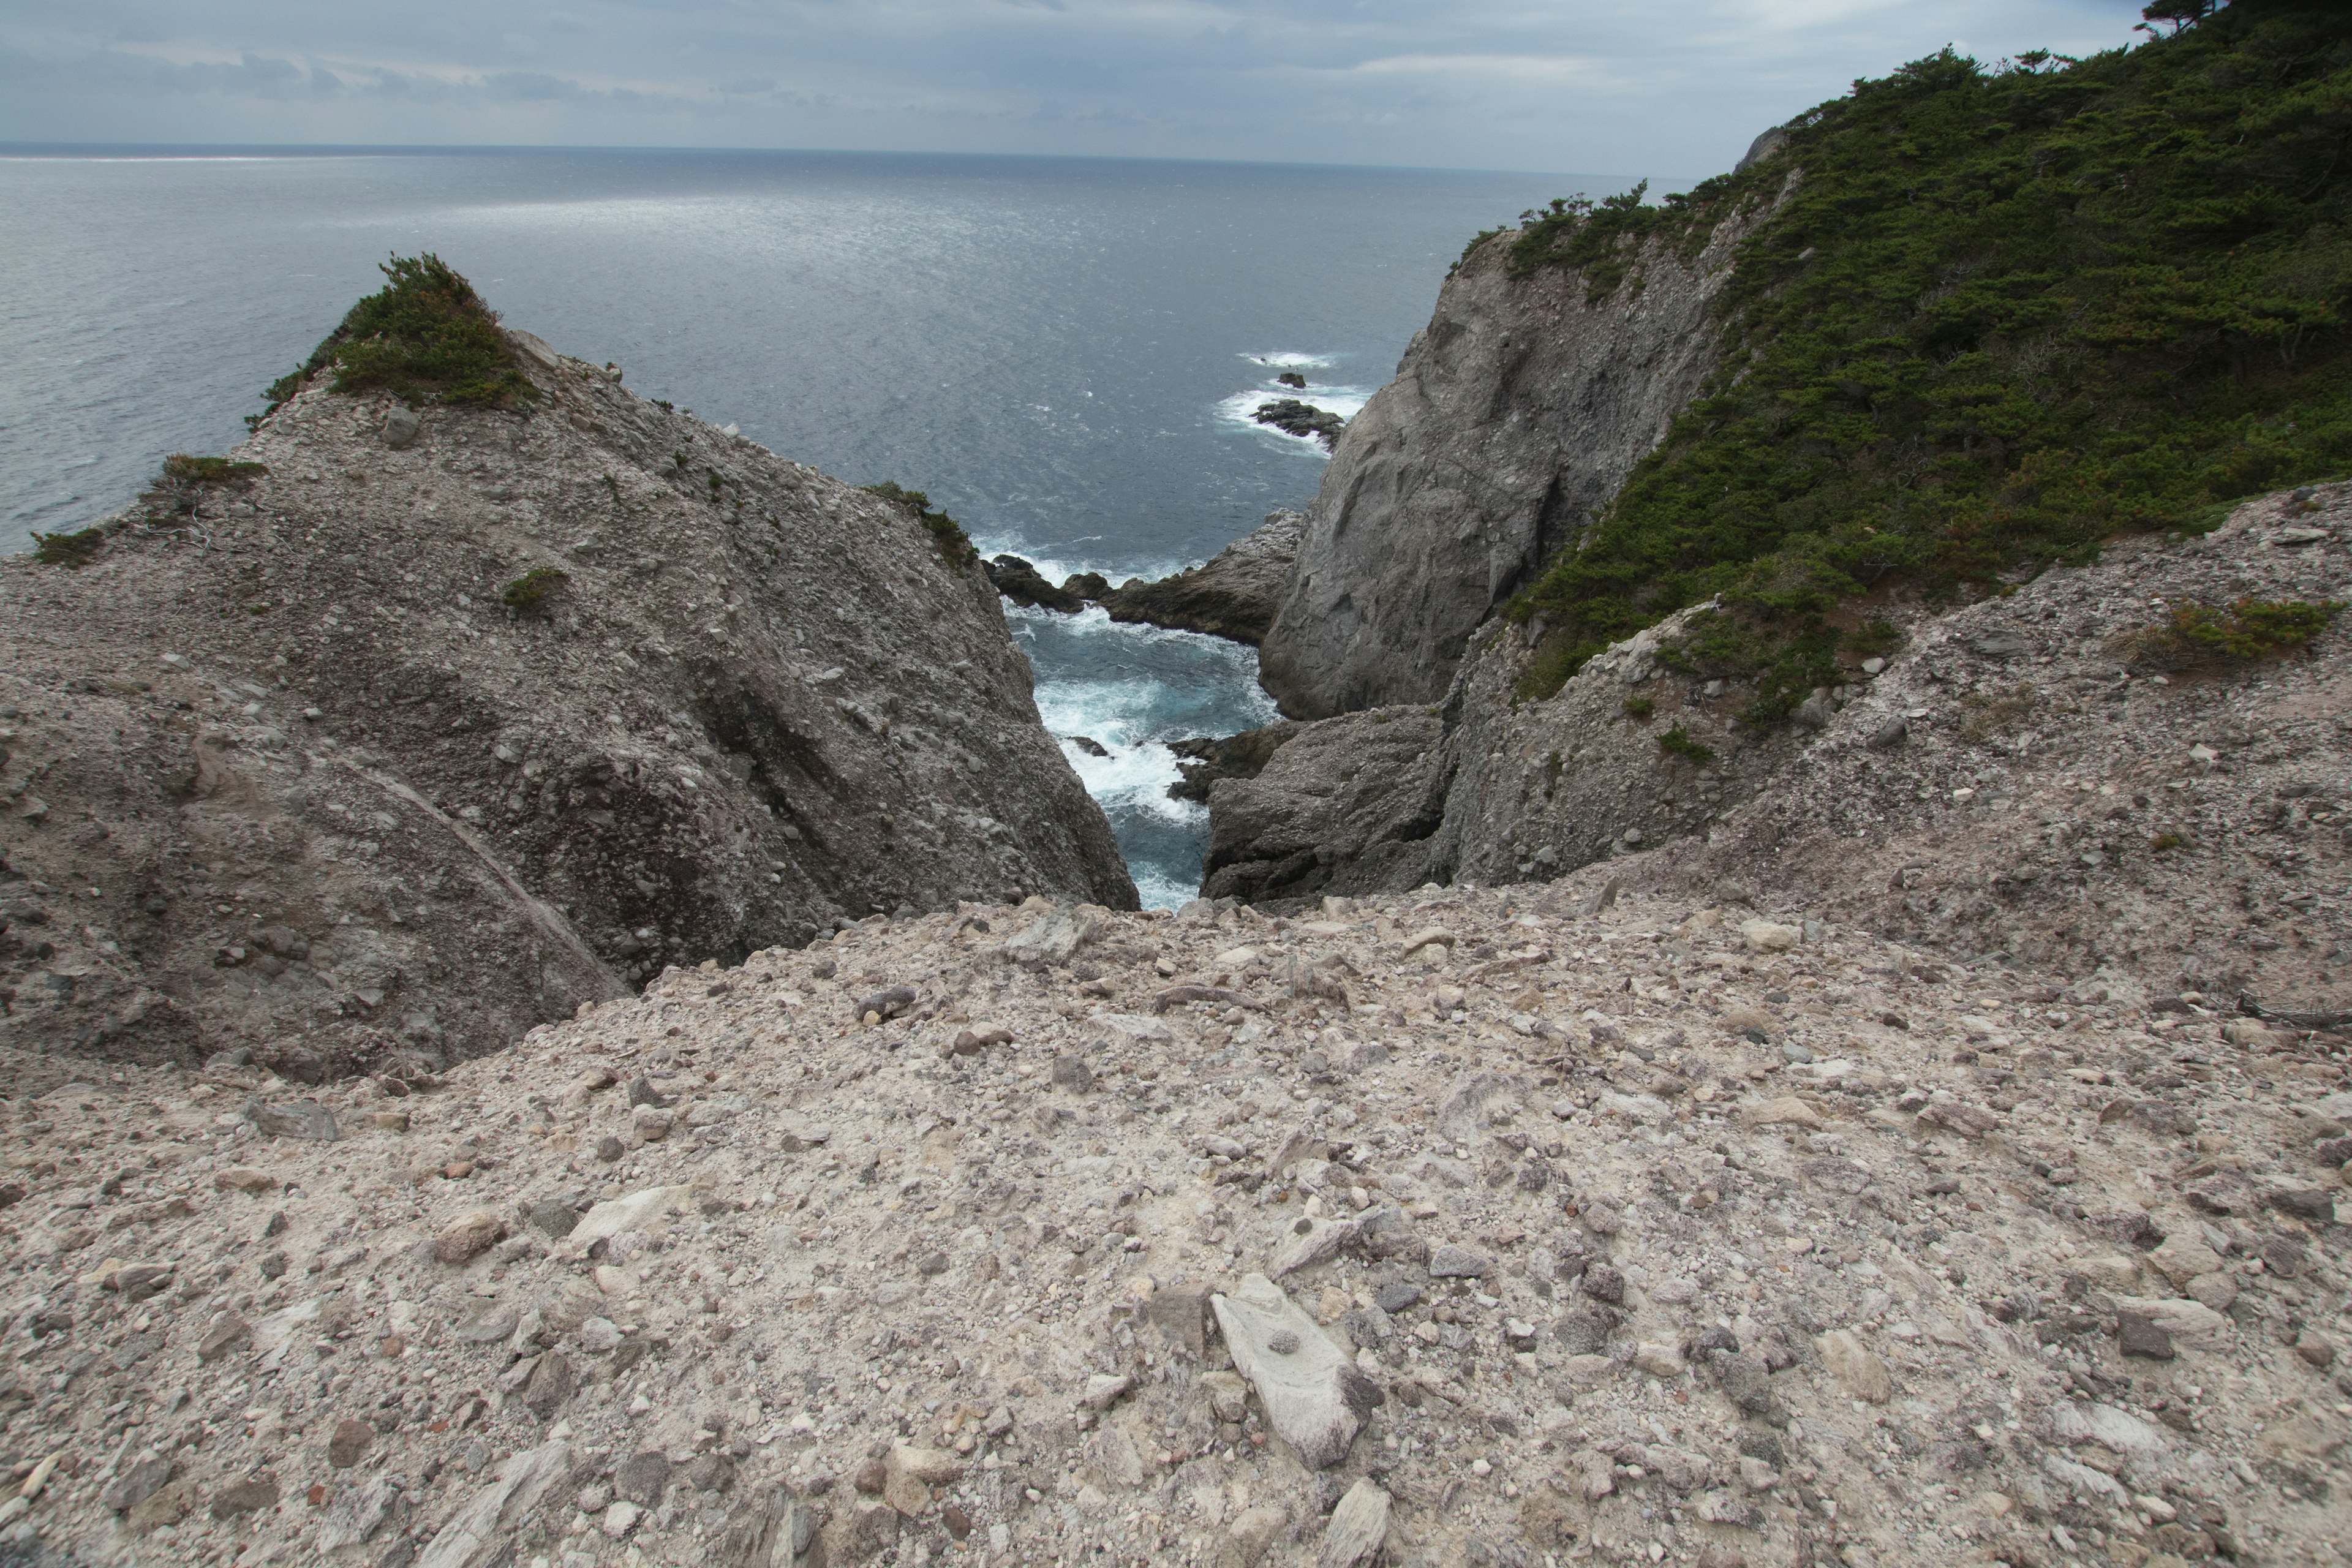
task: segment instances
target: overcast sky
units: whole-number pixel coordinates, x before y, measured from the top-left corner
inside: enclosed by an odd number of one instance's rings
[[[0,10],[0,141],[674,145],[1140,155],[1696,176],[1725,169],[1760,129],[1948,42],[1988,61],[2036,47],[2080,54],[2130,42],[2140,0],[434,0],[359,5],[303,0],[13,0]]]

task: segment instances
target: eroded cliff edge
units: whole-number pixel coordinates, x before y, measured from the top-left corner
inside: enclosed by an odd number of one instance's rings
[[[995,595],[965,548],[893,500],[859,490],[624,390],[617,376],[514,332],[515,363],[537,394],[512,412],[335,394],[319,378],[272,414],[227,464],[201,465],[73,548],[0,562],[5,1037],[20,1047],[180,1059],[243,1046],[293,1077],[477,1054],[665,967],[805,942],[868,915],[1026,892],[1133,909],[1137,899],[1106,821],[1043,728]]]
[[[1286,591],[1261,647],[1261,680],[1289,717],[1312,718],[1395,703],[1437,701],[1449,688],[1469,635],[1602,506],[1699,390],[1717,361],[1710,313],[1738,245],[1769,208],[1761,205],[1719,222],[1695,255],[1660,238],[1639,243],[1634,281],[1597,299],[1583,272],[1553,268],[1515,276],[1510,231],[1475,245],[1443,287],[1429,326],[1413,338],[1394,378],[1349,423],[1307,515]]]

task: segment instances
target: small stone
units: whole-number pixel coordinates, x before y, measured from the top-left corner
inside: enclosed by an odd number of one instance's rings
[[[522,1392],[524,1405],[542,1420],[549,1420],[570,1399],[574,1387],[573,1374],[568,1359],[560,1352],[549,1352],[539,1357]]]
[[[1317,1560],[1317,1568],[1354,1568],[1377,1562],[1388,1529],[1391,1500],[1389,1494],[1369,1477],[1359,1478],[1342,1497],[1327,1523]]]
[[[385,447],[394,450],[403,450],[414,445],[421,434],[422,423],[420,416],[408,407],[396,405],[386,414],[381,430],[381,437]]]
[[[134,1463],[113,1481],[100,1496],[101,1505],[115,1512],[124,1512],[137,1506],[169,1481],[175,1468],[174,1461],[168,1457],[151,1455]]]
[[[2235,1275],[2227,1271],[2216,1271],[2191,1278],[2182,1289],[2186,1297],[2217,1312],[2226,1311],[2238,1297],[2239,1288]]]
[[[274,1474],[263,1471],[215,1491],[209,1507],[210,1515],[216,1520],[224,1520],[275,1507],[280,1497],[279,1485]]]
[[[323,1142],[337,1141],[341,1135],[331,1112],[315,1100],[304,1100],[272,1106],[257,1097],[247,1102],[243,1113],[264,1135],[291,1137]]]
[[[1885,1361],[1865,1347],[1853,1331],[1841,1330],[1822,1334],[1818,1342],[1825,1365],[1849,1397],[1873,1404],[1885,1404],[1893,1396],[1893,1380]]]
[[[1763,952],[1783,952],[1793,948],[1801,942],[1802,934],[1801,928],[1776,923],[1758,917],[1741,922],[1739,930],[1748,946],[1753,951]]]
[[[1423,1294],[1419,1287],[1402,1281],[1394,1281],[1377,1287],[1374,1295],[1375,1304],[1382,1310],[1392,1314],[1406,1310],[1420,1301]]]
[[[578,1212],[569,1204],[554,1200],[545,1200],[532,1205],[529,1215],[531,1226],[551,1238],[559,1239],[569,1235],[578,1223]]]
[[[617,1326],[610,1319],[593,1315],[581,1324],[577,1337],[583,1349],[592,1354],[606,1353],[617,1347],[625,1337]]]
[[[1254,1568],[1265,1556],[1275,1539],[1289,1524],[1286,1511],[1278,1505],[1260,1504],[1245,1510],[1236,1516],[1227,1531],[1227,1540],[1238,1568]]]
[[[224,1313],[207,1329],[197,1346],[200,1362],[208,1364],[220,1359],[246,1342],[251,1333],[250,1325],[243,1318],[232,1313]]]
[[[246,1167],[232,1167],[215,1173],[214,1183],[215,1190],[237,1192],[249,1194],[274,1190],[279,1184],[277,1177],[261,1171]]]
[[[646,1450],[634,1455],[618,1468],[614,1476],[614,1489],[617,1496],[649,1510],[658,1506],[669,1483],[672,1466],[667,1455],[657,1450]]]
[[[1429,1271],[1433,1279],[1482,1279],[1493,1269],[1493,1260],[1484,1255],[1452,1242],[1437,1247],[1431,1256]]]
[[[1071,1055],[1056,1058],[1051,1066],[1051,1080],[1055,1086],[1076,1093],[1091,1092],[1096,1086],[1096,1076],[1087,1063],[1082,1058]]]
[[[1622,1272],[1612,1265],[1596,1263],[1588,1267],[1581,1277],[1580,1288],[1585,1294],[1595,1300],[1612,1305],[1622,1303],[1626,1284]]]
[[[594,1152],[597,1159],[608,1163],[619,1160],[625,1153],[625,1145],[617,1137],[607,1134],[600,1137],[595,1144]]]
[[[1300,1346],[1300,1340],[1297,1333],[1286,1329],[1277,1329],[1267,1335],[1265,1341],[1266,1348],[1275,1354],[1281,1355],[1296,1354]]]
[[[507,1235],[505,1224],[489,1210],[473,1210],[444,1227],[436,1237],[432,1245],[433,1257],[445,1264],[462,1265],[488,1249]]]
[[[2315,1330],[2304,1329],[2294,1344],[2297,1355],[2313,1367],[2324,1370],[2333,1365],[2336,1356],[2336,1347],[2332,1339]]]
[[[373,1442],[376,1431],[369,1422],[355,1418],[346,1418],[336,1425],[330,1437],[327,1453],[330,1465],[336,1468],[348,1468],[357,1464]]]
[[[625,1500],[615,1500],[609,1505],[599,1523],[599,1529],[607,1537],[616,1541],[626,1537],[636,1525],[644,1511],[636,1505]]]
[[[1087,1408],[1099,1412],[1107,1409],[1127,1393],[1132,1381],[1124,1375],[1096,1374],[1088,1377],[1082,1401]]]
[[[2176,1352],[2169,1334],[2147,1314],[2126,1310],[2117,1313],[2119,1348],[2123,1354],[2155,1360],[2168,1361],[2174,1359]]]
[[[655,1088],[646,1077],[641,1075],[630,1084],[629,1103],[634,1108],[645,1108],[666,1109],[672,1105],[673,1100]]]
[[[668,1136],[674,1126],[674,1117],[670,1111],[648,1106],[639,1106],[633,1114],[633,1127],[638,1137],[648,1142],[661,1142]]]

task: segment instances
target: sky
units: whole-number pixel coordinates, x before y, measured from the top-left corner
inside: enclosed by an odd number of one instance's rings
[[[392,5],[320,5],[318,0],[13,0],[0,10],[0,141],[256,144],[694,146],[1050,153],[1702,176],[1728,167],[1759,132],[1848,87],[1949,44],[1989,62],[2036,47],[2078,55],[2132,42],[2139,0],[415,0]]]

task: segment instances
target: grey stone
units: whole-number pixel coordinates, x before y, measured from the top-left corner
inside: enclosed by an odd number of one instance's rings
[[[617,1495],[649,1510],[658,1506],[668,1486],[672,1468],[670,1459],[659,1450],[644,1450],[625,1460],[614,1473],[614,1489]]]
[[[264,1134],[330,1142],[338,1140],[341,1134],[331,1111],[315,1100],[304,1100],[277,1104],[267,1103],[257,1096],[247,1101],[242,1113]]]
[[[1408,1310],[1421,1300],[1423,1294],[1419,1287],[1404,1281],[1392,1281],[1377,1287],[1374,1292],[1375,1304],[1382,1310],[1392,1314]]]
[[[1317,1560],[1317,1568],[1358,1568],[1376,1562],[1387,1534],[1391,1502],[1390,1495],[1369,1477],[1359,1478],[1339,1500],[1327,1522]]]
[[[1448,1243],[1438,1246],[1430,1258],[1429,1271],[1433,1279],[1481,1279],[1493,1269],[1493,1260],[1482,1254],[1456,1244]]]
[[[1272,1280],[1255,1274],[1246,1276],[1234,1292],[1211,1298],[1221,1331],[1237,1370],[1254,1384],[1268,1426],[1292,1447],[1302,1464],[1310,1470],[1326,1469],[1344,1459],[1366,1417],[1386,1396]],[[1277,1352],[1272,1341],[1285,1333],[1297,1342],[1294,1350]]]
[[[383,424],[381,433],[383,443],[387,447],[396,450],[405,449],[415,444],[422,432],[422,423],[418,415],[408,407],[396,405],[387,413]]]
[[[559,1239],[569,1235],[578,1223],[579,1215],[571,1204],[556,1200],[544,1200],[532,1205],[529,1215],[531,1226],[551,1238]]]

